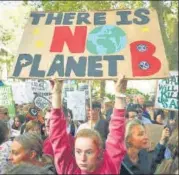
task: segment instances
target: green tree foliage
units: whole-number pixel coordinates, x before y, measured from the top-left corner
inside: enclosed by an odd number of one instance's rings
[[[151,95],[145,94],[134,88],[128,88],[126,91],[126,96],[128,96],[132,97],[132,96],[140,94],[144,96],[145,97],[145,101],[148,101],[150,96]],[[108,93],[104,95],[106,96],[106,97],[112,101],[116,100],[115,99],[115,95],[113,95]]]
[[[170,71],[171,70],[177,70],[178,68],[178,1],[151,1],[150,4],[150,6],[156,10],[158,14],[158,17],[161,31],[165,48],[166,54],[169,64]]]

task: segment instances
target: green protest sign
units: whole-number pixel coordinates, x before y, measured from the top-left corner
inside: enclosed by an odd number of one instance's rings
[[[158,108],[166,109],[171,110],[177,110],[179,109],[178,96],[179,98],[178,87],[178,73],[177,71],[173,71],[171,72],[170,73],[170,77],[166,79],[159,80],[158,83],[156,99],[155,103],[155,107]]]
[[[10,118],[11,117],[14,117],[16,114],[15,109],[15,105],[13,99],[12,91],[11,86],[1,86],[0,89],[0,106],[3,106],[7,108],[9,113]]]

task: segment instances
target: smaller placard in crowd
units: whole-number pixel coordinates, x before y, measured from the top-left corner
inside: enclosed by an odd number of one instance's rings
[[[15,104],[21,105],[25,103],[25,104],[32,103],[33,95],[32,91],[30,91],[30,90],[26,88],[25,82],[14,82],[11,84],[12,88],[13,97]]]
[[[14,117],[16,114],[15,109],[15,105],[13,99],[12,91],[11,86],[0,86],[0,106],[3,106],[7,108],[8,109],[8,113],[10,117]]]
[[[26,83],[26,88],[29,89],[30,92],[32,92],[33,96],[32,95],[33,100],[36,96],[42,96],[48,99],[49,100],[50,100],[51,92],[51,86],[49,81],[47,80],[28,80],[24,83]]]
[[[73,91],[71,92],[67,92],[67,107],[72,110],[73,116],[73,120],[75,120],[84,121],[86,117],[86,113],[85,102],[86,100],[85,91]]]
[[[155,107],[158,108],[166,109],[171,110],[178,110],[179,108],[178,99],[179,95],[178,90],[178,72],[176,71],[171,71],[170,73],[170,77],[166,79],[162,79],[158,81],[157,94],[156,93]]]
[[[28,120],[37,120],[42,124],[44,124],[44,119],[40,111],[41,110],[39,110],[35,107],[31,106],[29,109],[27,114],[26,117]]]
[[[46,108],[51,106],[51,102],[49,100],[42,96],[36,96],[34,100],[34,103],[36,107],[42,110],[44,110]]]
[[[89,99],[89,85],[84,83],[79,83],[78,90],[81,91],[85,91],[86,99]]]

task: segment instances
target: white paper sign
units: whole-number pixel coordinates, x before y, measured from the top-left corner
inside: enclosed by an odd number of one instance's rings
[[[29,80],[25,82],[26,84],[26,90],[32,92],[32,96],[30,97],[29,95],[29,97],[34,99],[36,95],[37,96],[42,96],[48,99],[49,100],[50,100],[51,88],[50,82],[46,80]]]
[[[15,82],[17,83],[12,83],[11,87],[12,85],[12,88],[13,98],[15,102],[15,103],[20,105],[26,103],[31,103],[33,99],[33,93],[29,88],[27,91],[25,84],[25,82]]]
[[[67,107],[72,110],[73,116],[73,120],[82,120],[84,121],[86,117],[86,112],[85,108],[86,110],[85,103],[85,92],[83,91],[74,91],[72,92],[67,92]]]
[[[171,71],[170,73],[170,77],[166,79],[159,80],[158,82],[157,93],[155,103],[155,107],[158,108],[166,109],[171,110],[177,110],[179,109],[178,96],[179,98],[178,85],[178,72],[176,71]]]

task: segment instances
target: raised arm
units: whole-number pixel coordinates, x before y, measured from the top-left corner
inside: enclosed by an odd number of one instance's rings
[[[61,100],[61,95],[63,83],[64,82],[55,80],[54,82],[54,86],[52,92],[52,109],[50,121],[50,131],[49,136],[52,146],[54,154],[55,166],[58,174],[66,174],[67,164],[69,165],[70,161],[74,160],[73,159],[72,154],[72,150],[70,146],[68,135],[66,131],[66,120],[62,109]]]
[[[124,76],[120,76],[119,79],[115,85],[115,102],[113,112],[109,126],[109,132],[108,137],[106,143],[106,151],[108,155],[112,161],[115,166],[116,170],[116,172],[120,170],[120,166],[123,159],[126,153],[126,148],[124,143],[125,125],[125,119],[124,115],[126,103],[125,102],[125,95],[123,94],[126,90],[127,82],[124,78]]]

